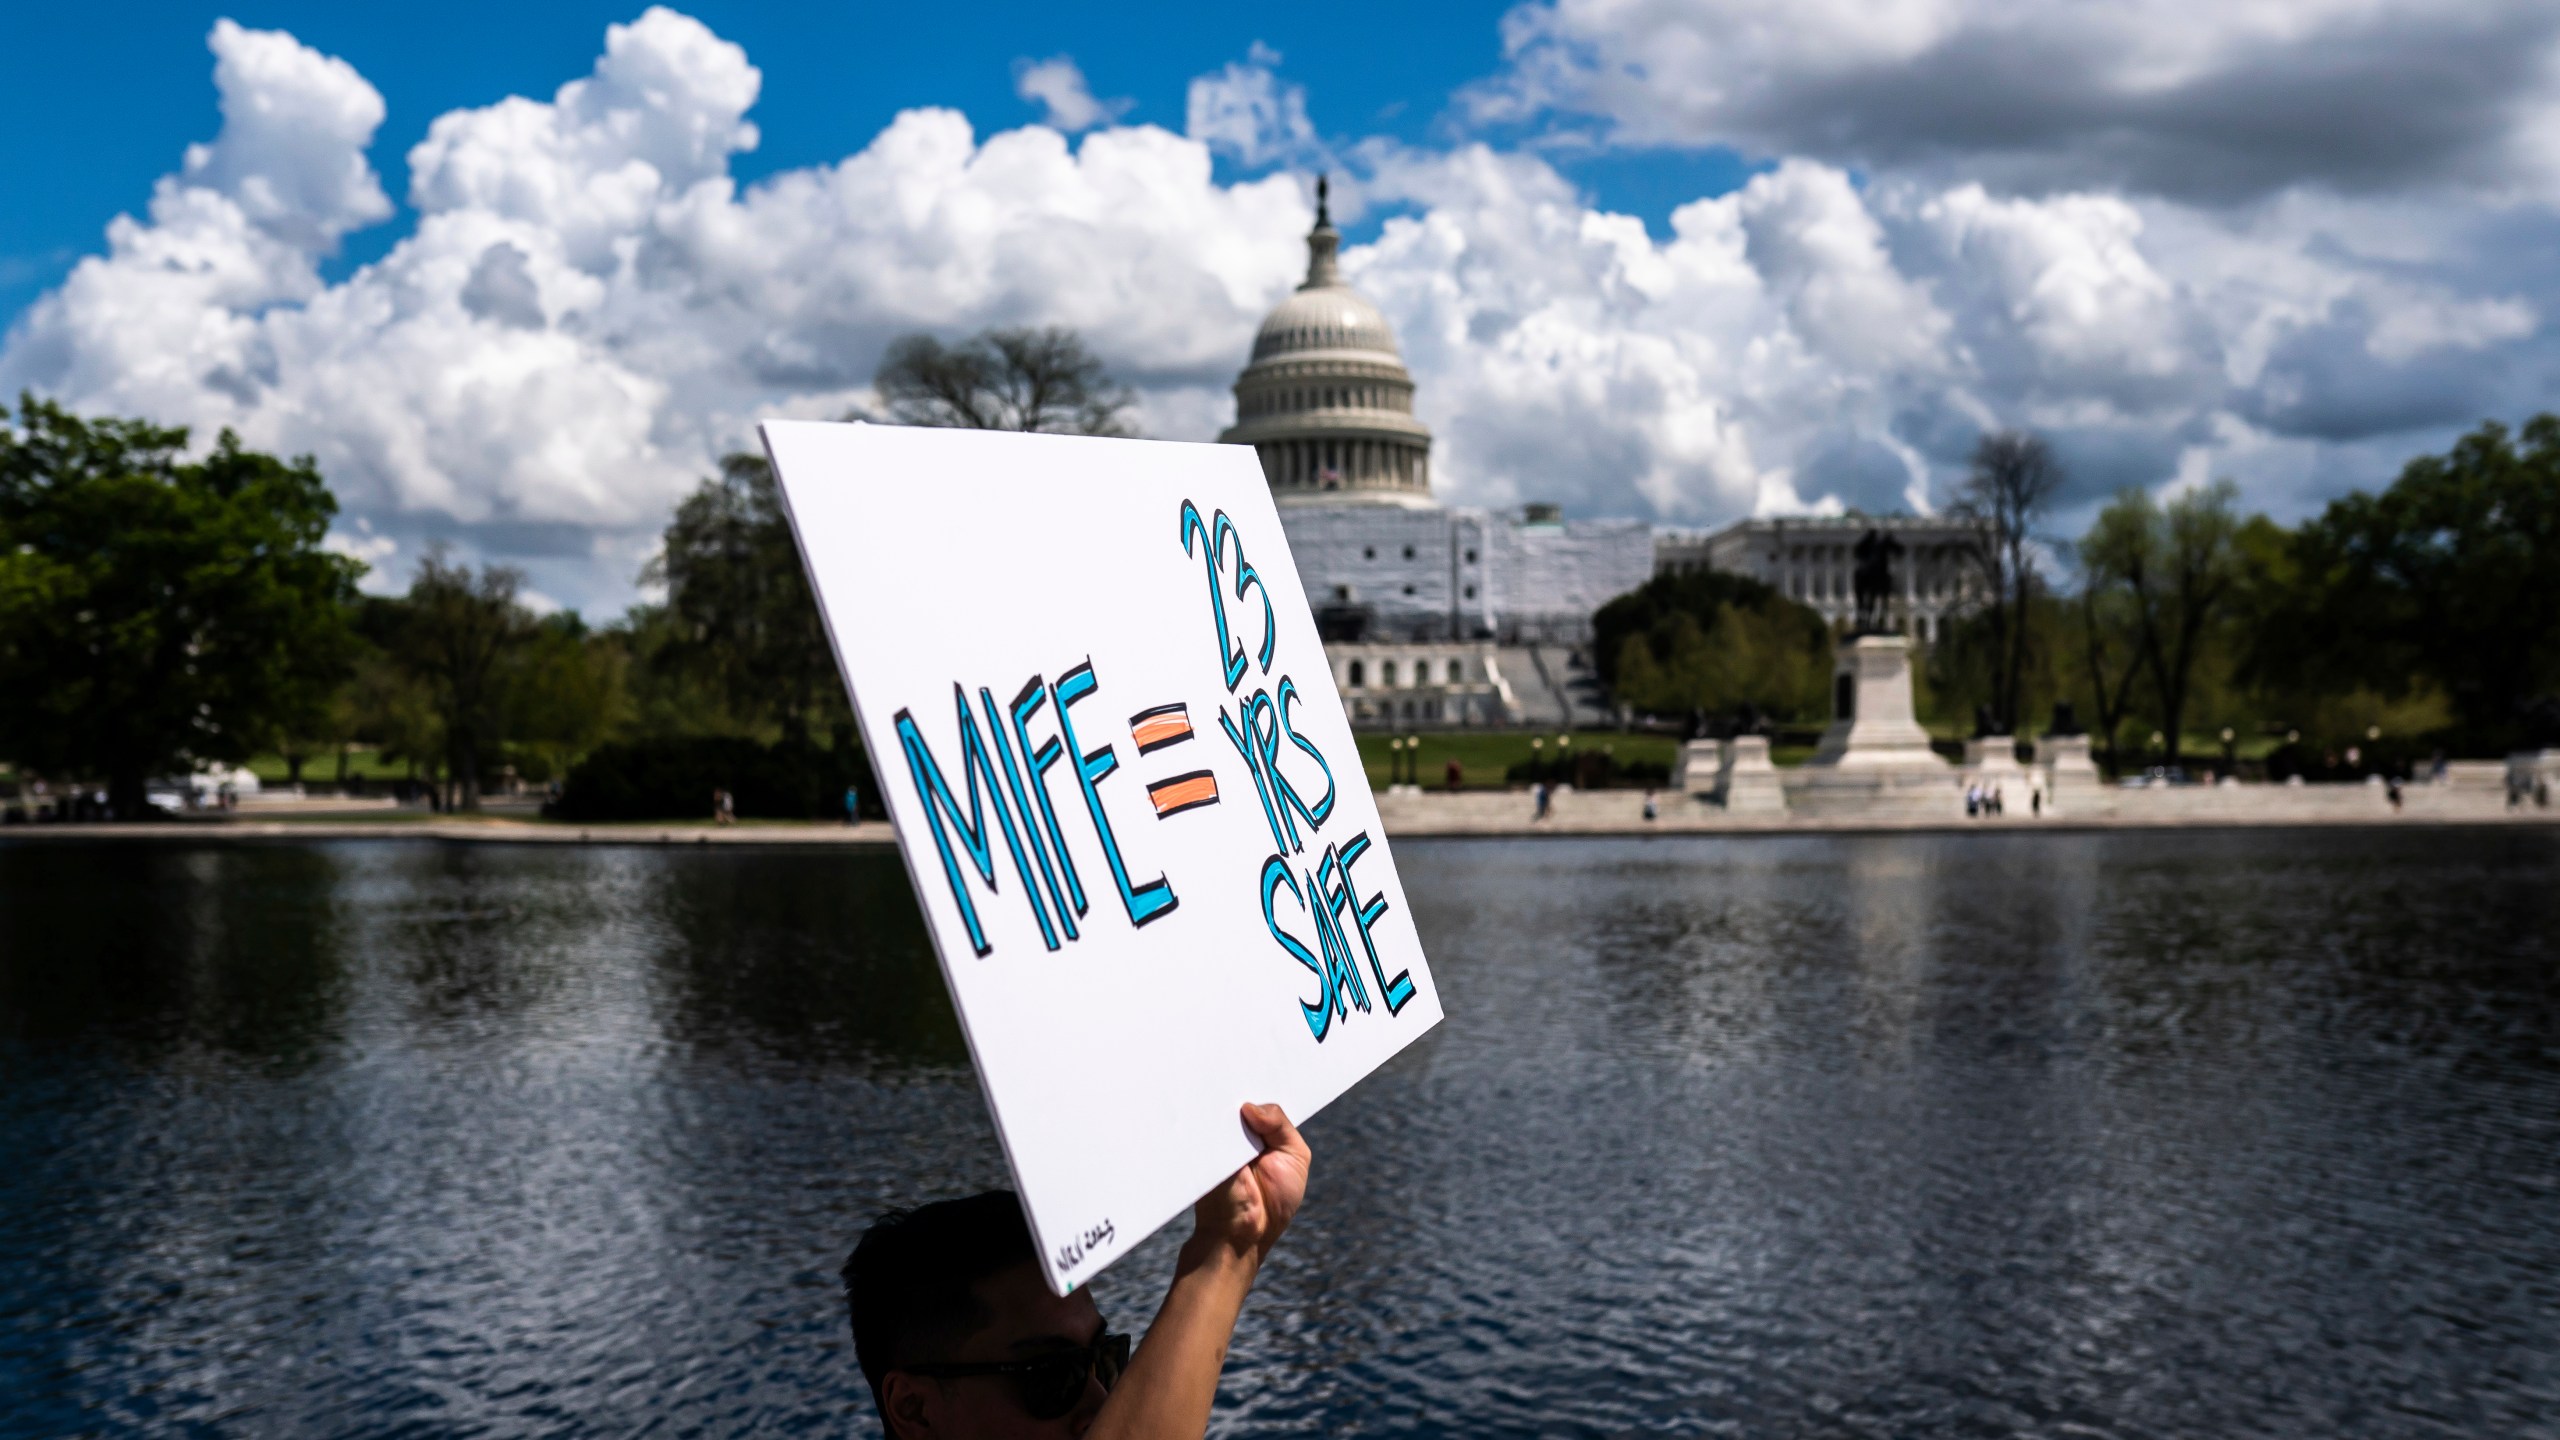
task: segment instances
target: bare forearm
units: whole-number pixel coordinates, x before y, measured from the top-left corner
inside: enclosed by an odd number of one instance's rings
[[[1195,1440],[1204,1435],[1234,1327],[1259,1268],[1260,1252],[1252,1247],[1240,1249],[1195,1234],[1183,1247],[1173,1283],[1147,1335],[1087,1435],[1087,1440]]]

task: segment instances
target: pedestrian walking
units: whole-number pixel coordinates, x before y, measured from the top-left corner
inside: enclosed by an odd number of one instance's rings
[[[844,814],[844,822],[848,827],[857,823],[859,802],[858,790],[854,784],[848,783],[845,789],[843,798]]]
[[[1534,787],[1535,808],[1532,821],[1543,821],[1549,818],[1551,806],[1551,787],[1546,781],[1540,781]]]
[[[1650,787],[1645,791],[1642,812],[1644,820],[1649,823],[1658,820],[1658,808],[1656,791]]]

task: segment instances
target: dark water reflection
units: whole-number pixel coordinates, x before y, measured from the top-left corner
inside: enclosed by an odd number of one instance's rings
[[[2560,836],[2498,832],[1422,843],[1399,851],[1452,1016],[1443,1031],[1317,1121],[1318,1195],[1250,1311],[1231,1366],[1222,1433],[1965,1435],[2560,1435]],[[829,1273],[863,1218],[884,1205],[1001,1182],[1001,1162],[895,859],[791,852],[491,849],[388,843],[232,849],[0,846],[0,1434],[872,1433]],[[1104,1279],[1105,1303],[1141,1319],[1170,1259],[1161,1239]]]

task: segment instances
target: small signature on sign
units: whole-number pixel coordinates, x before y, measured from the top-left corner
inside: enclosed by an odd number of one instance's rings
[[[1105,1219],[1060,1247],[1057,1252],[1057,1263],[1060,1270],[1068,1270],[1078,1265],[1088,1254],[1098,1250],[1117,1236],[1112,1221]]]

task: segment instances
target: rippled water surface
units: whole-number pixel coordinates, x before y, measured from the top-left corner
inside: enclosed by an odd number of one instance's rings
[[[1221,1407],[1220,1434],[2560,1435],[2560,835],[2501,831],[1411,842],[1398,852],[1451,1017],[1443,1029],[1315,1121],[1316,1193],[1246,1315]],[[485,848],[382,842],[261,848],[0,845],[0,1434],[874,1434],[831,1272],[876,1209],[1003,1182],[1002,1163],[895,858],[795,851]],[[1097,1287],[1116,1319],[1143,1320],[1171,1262],[1164,1236]]]

